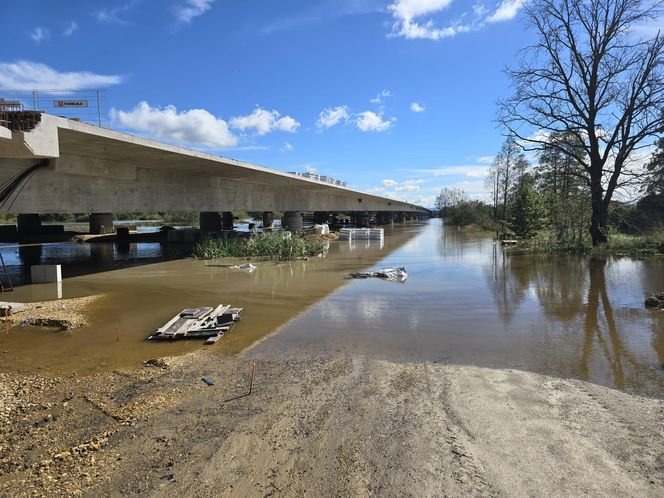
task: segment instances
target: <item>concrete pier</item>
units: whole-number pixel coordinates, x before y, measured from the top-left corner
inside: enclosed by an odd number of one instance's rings
[[[222,227],[223,231],[224,230],[232,231],[234,227],[233,222],[233,213],[229,211],[224,211],[221,217]]]
[[[319,224],[325,224],[329,223],[330,216],[330,212],[326,211],[315,211],[314,214],[314,223]]]
[[[110,213],[93,213],[89,215],[90,234],[99,234],[112,233],[114,232],[113,215]]]
[[[35,234],[40,232],[41,228],[41,220],[39,214],[19,214],[17,217],[17,229],[19,233],[28,234]]]
[[[264,211],[262,217],[263,230],[264,229],[271,229],[273,226],[274,217],[274,213],[271,211]]]
[[[368,228],[369,226],[370,215],[368,211],[361,211],[355,213],[355,225],[359,228]]]
[[[201,212],[199,216],[200,226],[201,233],[218,232],[222,230],[222,218],[218,212]]]
[[[282,221],[282,227],[286,230],[293,232],[301,232],[303,228],[303,224],[302,217],[300,213],[296,211],[288,211],[284,213]]]

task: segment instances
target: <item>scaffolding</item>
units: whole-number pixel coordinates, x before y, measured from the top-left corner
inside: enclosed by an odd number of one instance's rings
[[[66,118],[80,121],[99,126],[107,126],[108,107],[106,94],[105,90],[24,90],[0,89],[0,113],[27,111],[41,112]]]

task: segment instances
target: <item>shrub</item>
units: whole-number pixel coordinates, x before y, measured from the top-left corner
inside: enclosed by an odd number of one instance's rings
[[[269,233],[264,233],[248,239],[225,238],[219,239],[207,239],[195,245],[193,251],[193,256],[199,259],[213,259],[225,257],[254,257],[275,260],[292,260],[315,256],[325,253],[326,247],[325,241],[312,237],[297,235],[288,236],[287,232],[276,231]]]

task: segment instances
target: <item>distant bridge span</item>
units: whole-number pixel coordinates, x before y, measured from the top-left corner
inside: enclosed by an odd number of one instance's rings
[[[6,185],[9,180],[38,164],[43,164],[0,201],[0,212],[25,213],[86,213],[195,211],[204,212],[237,211],[325,211],[348,212],[366,211],[408,213],[415,216],[429,215],[429,211],[422,207],[206,153],[162,143],[116,131],[42,113],[3,113],[0,129],[0,183]]]

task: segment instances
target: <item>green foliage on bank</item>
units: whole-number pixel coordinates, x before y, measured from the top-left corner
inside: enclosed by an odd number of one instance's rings
[[[193,257],[200,259],[215,259],[227,257],[246,258],[262,258],[277,261],[294,260],[317,256],[326,252],[326,242],[317,238],[298,234],[287,235],[287,232],[275,231],[276,232],[265,233],[246,239],[233,238],[207,239],[196,244],[193,250]]]

